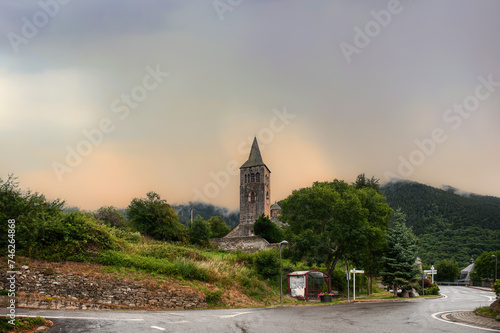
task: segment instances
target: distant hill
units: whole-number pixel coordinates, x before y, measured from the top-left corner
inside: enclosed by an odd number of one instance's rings
[[[231,211],[225,207],[215,206],[211,204],[204,203],[198,202],[191,202],[190,204],[172,205],[172,206],[176,211],[179,218],[179,222],[187,226],[190,220],[191,216],[191,205],[193,208],[193,217],[200,215],[203,219],[207,220],[213,216],[220,216],[224,219],[227,224],[233,228],[239,223],[240,215],[239,211]]]
[[[390,206],[395,210],[399,208],[407,215],[407,224],[413,228],[413,232],[420,238],[421,242],[420,256],[425,263],[434,264],[443,259],[454,258],[462,266],[467,265],[470,258],[477,258],[482,252],[498,250],[500,243],[500,198],[467,193],[462,192],[450,186],[440,189],[414,182],[401,181],[385,184],[381,188]]]

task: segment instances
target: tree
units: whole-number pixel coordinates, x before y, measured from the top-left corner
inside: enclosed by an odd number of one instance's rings
[[[142,199],[134,198],[126,210],[127,215],[129,218],[131,226],[141,233],[159,240],[178,241],[187,242],[187,230],[178,220],[177,214],[173,208],[155,192],[149,192],[146,199]]]
[[[119,210],[112,206],[105,206],[100,208],[93,214],[95,218],[101,221],[106,225],[112,227],[122,228],[127,225],[127,221],[124,215],[118,211]]]
[[[435,265],[438,272],[436,276],[436,280],[442,282],[446,281],[447,282],[453,282],[457,280],[460,276],[460,270],[457,262],[453,259],[444,259]]]
[[[388,221],[393,212],[386,202],[385,198],[377,192],[377,190],[371,187],[365,187],[357,190],[362,206],[369,211],[368,219],[369,225],[365,232],[365,240],[360,249],[351,260],[358,267],[364,267],[365,275],[368,279],[368,294],[373,294],[373,281],[379,274],[382,263],[382,259],[386,246],[386,233],[388,225]]]
[[[201,216],[197,215],[190,227],[190,239],[191,243],[201,245],[207,245],[209,241],[210,237],[210,226],[208,222],[204,220]]]
[[[277,243],[281,242],[284,238],[283,233],[280,227],[279,227],[266,216],[263,214],[254,222],[254,233],[259,236],[263,237],[265,239],[270,243]]]
[[[376,242],[373,238],[380,237],[384,239],[388,219],[392,211],[385,202],[385,198],[373,190],[358,190],[354,186],[338,180],[331,182],[317,182],[311,187],[293,191],[293,193],[281,203],[282,211],[281,220],[289,224],[285,229],[286,238],[290,241],[289,251],[293,261],[307,260],[309,263],[326,264],[327,272],[332,277],[336,265],[341,259],[350,260],[360,260],[359,256],[366,252],[366,245],[371,241]]]
[[[387,285],[393,285],[394,289],[394,296],[397,296],[397,291],[399,287],[407,291],[416,280],[419,270],[416,264],[417,253],[418,249],[417,245],[418,239],[405,224],[405,215],[399,210],[395,212],[393,220],[393,227],[387,232],[387,249],[383,258],[382,281]]]
[[[49,201],[41,194],[28,191],[23,191],[19,188],[17,179],[14,175],[10,174],[6,180],[0,179],[0,220],[5,222],[0,224],[0,234],[7,235],[7,220],[15,220],[16,240],[15,246],[16,250],[16,254],[28,255],[30,251],[37,245],[36,240],[39,233],[43,233],[41,225],[44,221],[51,221],[60,218],[64,201],[59,200]],[[0,237],[0,245],[7,249],[7,237]]]
[[[208,221],[208,223],[210,227],[210,237],[213,238],[219,238],[223,237],[228,234],[231,230],[231,227],[227,225],[224,219],[220,216],[212,216]]]
[[[500,258],[500,251],[494,251],[492,252],[483,252],[474,262],[474,270],[471,274],[472,281],[481,281],[485,279],[494,279],[495,273],[495,258],[491,255],[495,255]]]
[[[363,172],[362,174],[358,175],[355,182],[353,184],[356,189],[369,188],[371,188],[378,192],[380,191],[380,188],[379,179],[374,178],[373,176],[369,179],[368,180]]]

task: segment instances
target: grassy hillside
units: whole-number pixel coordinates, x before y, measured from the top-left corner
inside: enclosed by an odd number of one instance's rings
[[[20,266],[23,261],[40,260],[46,262],[81,262],[94,265],[99,264],[105,266],[108,272],[122,272],[126,274],[145,274],[161,281],[168,279],[180,284],[189,286],[206,295],[209,305],[213,307],[226,307],[270,304],[279,301],[279,255],[276,249],[264,251],[254,254],[239,252],[231,253],[223,252],[211,245],[197,246],[183,242],[167,242],[163,240],[155,240],[140,233],[127,224],[118,227],[107,224],[93,214],[76,211],[66,211],[62,201],[47,201],[43,195],[20,190],[13,176],[4,181],[0,178],[0,220],[5,222],[0,225],[0,247],[7,249],[8,244],[15,244],[7,258]],[[304,267],[292,265],[284,259],[284,274]],[[248,299],[236,304],[235,299]]]
[[[451,187],[440,189],[414,182],[393,182],[383,186],[382,190],[391,208],[396,209],[400,208],[407,216],[407,225],[412,226],[414,233],[421,239],[421,248],[420,255],[423,261],[429,264],[435,263],[443,259],[454,258],[462,266],[467,266],[471,257],[477,258],[483,251],[495,251],[500,243],[500,198],[470,194],[461,194],[455,189]]]

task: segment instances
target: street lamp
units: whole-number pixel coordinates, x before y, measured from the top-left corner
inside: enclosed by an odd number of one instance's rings
[[[279,243],[280,255],[280,304],[282,304],[282,298],[283,294],[282,287],[282,259],[281,250],[281,246],[284,245],[288,244],[289,243],[285,240],[283,240],[283,241]]]
[[[496,284],[497,276],[497,259],[498,259],[496,255],[492,255],[490,256],[495,258],[495,281],[494,281]]]

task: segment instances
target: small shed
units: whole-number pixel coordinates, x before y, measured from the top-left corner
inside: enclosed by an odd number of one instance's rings
[[[325,273],[321,271],[315,270],[311,270],[309,271],[295,271],[287,274],[288,282],[288,293],[293,297],[306,300],[319,298],[318,294],[322,291],[324,283],[326,283],[328,287],[328,292],[330,292],[330,277]]]

